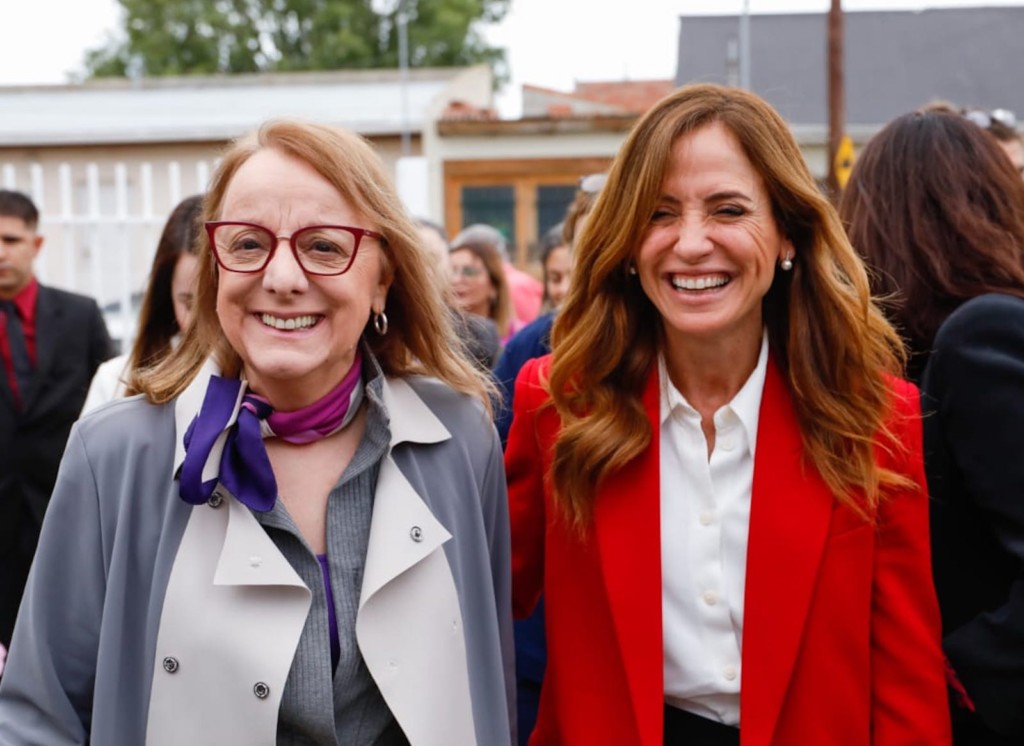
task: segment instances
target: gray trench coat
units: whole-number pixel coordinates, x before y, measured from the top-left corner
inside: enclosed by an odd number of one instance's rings
[[[210,505],[191,506],[179,499],[174,476],[183,456],[181,434],[202,400],[207,372],[172,405],[154,406],[137,397],[112,403],[79,422],[70,437],[21,611],[0,693],[0,744],[102,744],[106,746],[236,744],[274,744],[279,702],[309,606],[310,593],[248,510],[220,487]],[[393,437],[378,478],[356,630],[360,651],[383,696],[413,746],[509,745],[514,711],[511,642],[509,542],[506,492],[500,443],[482,408],[433,379],[387,379],[382,391]]]

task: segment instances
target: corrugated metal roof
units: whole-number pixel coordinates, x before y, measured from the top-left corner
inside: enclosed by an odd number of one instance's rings
[[[0,146],[172,142],[218,140],[234,137],[273,117],[299,118],[343,126],[365,134],[397,134],[402,131],[403,93],[398,71],[351,71],[338,73],[253,75],[182,78],[138,81],[100,81],[79,85],[0,87]],[[408,131],[420,132],[433,100],[444,92],[450,81],[464,68],[411,70],[406,84]]]
[[[1021,40],[1024,36],[1024,7],[976,7],[907,11],[844,12],[844,46],[847,122],[875,126],[935,99],[946,99],[957,105],[1011,109],[1024,114],[1024,88],[1021,84]],[[750,60],[751,88],[771,102],[789,122],[812,124],[826,122],[826,62],[827,16],[823,14],[750,15]],[[697,81],[727,83],[735,75],[738,34],[738,15],[724,16],[681,16],[676,84]]]

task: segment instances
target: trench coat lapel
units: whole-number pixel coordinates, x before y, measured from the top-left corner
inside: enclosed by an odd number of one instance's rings
[[[412,743],[433,746],[476,743],[466,648],[457,588],[443,545],[453,538],[412,485],[389,453],[383,460],[377,482],[356,627],[357,640],[365,662],[389,708]],[[403,443],[439,443],[452,437],[447,429],[405,381],[387,379],[381,396],[390,419],[392,449]]]
[[[742,659],[741,706],[741,730],[755,743],[770,743],[783,703],[800,645],[827,536],[834,498],[812,465],[804,461],[801,434],[792,398],[780,370],[770,357],[759,418],[748,545]]]
[[[632,707],[638,727],[638,744],[660,744],[662,736],[663,680],[662,613],[660,534],[659,393],[657,366],[652,366],[642,397],[645,410],[652,425],[652,441],[639,456],[606,480],[600,489],[595,505],[595,530],[609,605],[618,637],[621,658],[627,675]]]

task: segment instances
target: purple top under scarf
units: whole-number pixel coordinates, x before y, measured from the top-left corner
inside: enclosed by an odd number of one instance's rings
[[[330,579],[330,574],[327,554],[315,555],[320,564],[326,596],[332,665],[332,670],[336,669],[340,658],[340,645],[338,629],[338,625]]]

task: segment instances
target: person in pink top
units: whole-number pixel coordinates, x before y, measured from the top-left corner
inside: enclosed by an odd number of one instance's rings
[[[481,243],[488,243],[494,246],[502,258],[504,271],[513,309],[515,327],[520,328],[533,320],[539,315],[543,299],[544,287],[542,282],[530,274],[515,267],[509,260],[505,238],[495,227],[485,224],[473,224],[465,228],[457,235],[452,243],[453,252],[466,242]]]

